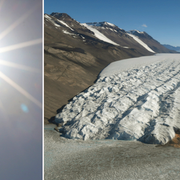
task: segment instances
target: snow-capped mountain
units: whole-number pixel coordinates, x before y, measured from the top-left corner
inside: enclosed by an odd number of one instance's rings
[[[152,50],[157,53],[174,53],[175,51],[170,50],[162,45],[157,41],[150,36],[150,35],[145,32],[141,32],[137,30],[132,30],[127,32],[137,37],[148,46]]]
[[[141,32],[136,30],[126,32],[126,31],[109,22],[101,22],[87,23],[83,23],[81,24],[73,19],[68,15],[64,13],[53,13],[50,15],[45,14],[45,25],[48,26],[51,24],[46,24],[47,21],[51,22],[55,27],[57,29],[61,30],[65,34],[71,35],[75,38],[80,37],[84,42],[85,44],[87,36],[86,38],[82,35],[86,35],[93,38],[118,46],[131,49],[132,48],[134,48],[140,52],[145,49],[153,53],[157,53],[155,52],[161,53],[168,52],[166,53],[172,52],[164,47],[145,32]],[[65,27],[69,29],[64,30]]]
[[[85,26],[92,31],[96,31],[95,35],[100,32],[101,33],[112,41],[111,43],[115,45],[120,45],[121,47],[128,48],[133,48],[140,49],[144,48],[150,52],[155,53],[168,53],[172,52],[167,49],[145,32],[141,32],[137,30],[126,31],[122,29],[111,23],[107,22],[95,22],[93,23],[84,23]]]
[[[129,31],[128,35],[130,36],[135,40],[142,46],[148,50],[149,51],[153,53],[155,53],[155,51],[153,51],[143,40],[142,41],[140,37],[143,35],[145,35],[145,32],[143,32],[132,30],[134,31]],[[153,39],[149,36],[151,39],[151,40]]]
[[[113,24],[108,22],[100,22],[98,23],[84,23],[83,25],[89,29],[89,30],[93,31],[96,37],[102,40],[121,47],[126,48],[134,48],[140,51],[143,49],[144,49],[152,53],[156,53],[152,50],[143,42],[137,37],[134,35],[129,34],[129,33]]]
[[[89,23],[82,24],[75,20],[67,14],[63,13],[52,13],[51,15],[47,14],[44,15],[44,61],[45,65],[44,69],[45,93],[44,100],[45,98],[45,119],[48,120],[56,114],[56,110],[68,102],[72,97],[91,85],[93,84],[101,70],[111,62],[123,59],[148,55],[152,55],[156,52],[165,52],[160,50],[160,47],[150,38],[146,41],[142,38],[134,34],[132,38],[132,33],[126,31],[109,22]],[[166,49],[166,52],[172,52],[171,50]]]
[[[180,46],[173,46],[166,44],[164,44],[162,45],[168,49],[173,50],[179,52],[180,52]]]

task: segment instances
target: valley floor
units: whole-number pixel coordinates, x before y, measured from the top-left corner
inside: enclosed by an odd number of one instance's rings
[[[159,180],[180,180],[180,163],[179,159],[180,155],[180,149],[168,146],[158,146],[150,144],[146,144],[136,141],[108,140],[97,140],[87,141],[67,139],[59,136],[60,135],[58,132],[50,130],[45,130],[44,136],[44,179],[47,180],[112,180],[154,180],[152,179]]]
[[[60,123],[64,122],[62,129],[65,133],[60,137],[60,133],[53,130],[56,125],[49,125],[45,126],[44,135],[44,179],[47,180],[132,180],[180,180],[180,148],[180,130],[180,55],[163,54],[165,55],[160,55],[138,58],[136,62],[132,59],[113,63],[102,71],[99,78],[96,83],[85,91],[76,96],[72,100],[56,117],[56,122]],[[156,145],[158,144],[166,144],[164,145]]]

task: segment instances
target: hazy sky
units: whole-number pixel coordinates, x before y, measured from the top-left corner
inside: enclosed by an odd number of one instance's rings
[[[1,143],[0,154],[1,165],[0,172],[0,179],[5,179],[19,180],[23,179],[30,180],[42,179],[42,0],[0,0],[0,123],[1,121],[0,130],[0,145]]]
[[[180,46],[180,11],[179,9],[180,5],[180,1],[176,0],[152,0],[148,1],[142,0],[93,0],[89,1],[79,0],[68,0],[64,1],[54,0],[44,0],[44,13],[50,14],[53,12],[67,13],[73,18],[81,23],[88,22],[98,22],[105,21],[110,22],[125,30],[130,30],[137,29],[135,30],[145,31],[155,39],[162,44],[168,44],[176,46]]]

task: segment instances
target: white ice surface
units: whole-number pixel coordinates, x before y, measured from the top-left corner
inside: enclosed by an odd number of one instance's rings
[[[116,43],[111,40],[104,35],[96,29],[94,28],[92,27],[94,26],[88,25],[85,23],[81,24],[83,25],[91,31],[94,32],[95,36],[99,39],[103,41],[107,42],[114,45],[118,46],[120,45]]]
[[[153,53],[155,53],[149,46],[142,41],[136,36],[132,34],[127,33],[127,35],[131,36],[134,40],[135,40],[142,46],[149,51]]]
[[[90,139],[109,139],[132,140],[138,140],[149,143],[166,143],[175,136],[174,128],[180,129],[180,54],[159,54],[158,55],[127,59],[112,63],[101,73],[96,83],[83,92],[73,98],[71,102],[67,104],[61,113],[56,115],[55,121],[58,123],[60,122],[64,122],[64,129],[66,132],[66,137],[76,139],[81,139],[85,140]]]
[[[114,62],[110,64],[105,68],[103,70],[100,74],[100,76],[108,76],[128,70],[134,68],[139,68],[140,66],[149,65],[156,62],[162,61],[168,58],[168,57],[171,58],[179,56],[180,55],[174,54],[154,54],[156,55],[149,56],[145,56],[141,57],[133,58],[126,59]]]

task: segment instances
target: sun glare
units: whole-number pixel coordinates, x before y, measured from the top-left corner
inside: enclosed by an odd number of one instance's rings
[[[42,72],[38,69],[27,66],[21,64],[10,62],[6,62],[8,61],[2,60],[0,58],[0,65],[8,66],[11,67],[24,70],[36,73],[40,73]]]
[[[42,104],[41,106],[41,103],[37,100],[31,95],[21,87],[9,78],[4,74],[1,72],[0,73],[0,77],[13,87],[17,90],[23,95],[34,103],[41,108]]]
[[[14,29],[20,24],[28,17],[35,11],[38,6],[36,6],[32,9],[31,9],[25,14],[18,19],[11,25],[5,30],[0,34],[0,40],[3,38]],[[3,0],[0,6],[0,10],[1,9],[3,2]]]
[[[30,41],[17,44],[6,47],[4,47],[0,48],[0,53],[6,52],[9,51],[18,49],[23,48],[34,45],[42,43],[42,39],[40,38],[38,39],[37,39]]]
[[[11,32],[20,24],[27,18],[36,10],[38,6],[35,6],[35,7],[31,9],[23,15],[7,28],[2,32],[0,34],[0,40],[1,44],[0,51],[0,66],[5,66],[20,69],[27,71],[29,71],[35,73],[40,73],[42,72],[38,69],[23,65],[24,64],[13,63],[15,62],[9,62],[2,59],[3,53],[5,52],[9,52],[9,53],[14,50],[23,48],[39,44],[43,43],[42,42],[42,38],[35,39],[33,40],[20,43],[4,47],[3,47],[2,43],[2,39],[4,38]],[[39,101],[30,94],[19,85],[2,72],[0,70],[0,78],[7,82],[9,84],[18,91],[32,102],[38,106],[38,107],[42,108],[42,105],[40,101]],[[23,103],[21,108],[22,108],[24,112],[26,112],[28,111],[26,106]],[[4,0],[0,2],[0,11],[3,6]]]
[[[0,177],[0,179],[23,179],[26,174],[26,180],[37,179],[42,179],[42,100],[42,40],[42,0],[36,0],[31,1],[25,0],[0,0],[0,113],[1,127],[0,125],[1,136],[0,141],[1,145],[0,158],[2,162]]]

